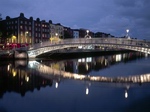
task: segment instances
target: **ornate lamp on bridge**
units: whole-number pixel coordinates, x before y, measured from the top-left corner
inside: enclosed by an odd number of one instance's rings
[[[86,30],[87,35],[86,33],[85,38],[91,38],[91,36],[89,34],[89,30]]]
[[[129,29],[127,29],[126,32],[127,32],[126,36],[129,40],[130,38],[129,33]]]
[[[89,32],[89,31],[90,30],[85,31],[87,32],[87,36]]]

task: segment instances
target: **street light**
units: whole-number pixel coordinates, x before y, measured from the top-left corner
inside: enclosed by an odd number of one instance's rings
[[[129,34],[129,29],[126,29],[127,34],[126,35],[127,38],[130,39]]]
[[[90,31],[88,30],[86,30],[87,34],[85,37],[87,38],[91,38],[91,36],[89,34]]]
[[[89,31],[90,30],[85,31],[87,32],[87,36],[89,32]]]
[[[25,37],[26,41],[25,41],[27,44],[27,37],[28,31],[25,32]]]
[[[55,34],[57,38],[58,34],[58,33]]]

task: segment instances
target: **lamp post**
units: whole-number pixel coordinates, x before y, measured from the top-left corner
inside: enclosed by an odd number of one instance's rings
[[[56,35],[56,40],[58,41],[59,40],[59,36],[57,32],[55,35]]]
[[[129,40],[130,39],[129,34],[129,29],[127,29],[126,32],[127,32],[126,36]]]
[[[85,37],[87,38],[91,38],[91,36],[89,34],[90,31],[88,30],[86,30],[87,34]]]
[[[55,34],[55,35],[57,39],[58,33]]]
[[[89,30],[85,31],[87,32],[87,36],[88,36]]]
[[[25,34],[25,43],[27,43],[27,37],[28,31],[26,31]]]

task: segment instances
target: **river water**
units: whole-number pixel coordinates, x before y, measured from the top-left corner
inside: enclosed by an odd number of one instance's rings
[[[133,111],[140,112],[150,111],[149,104],[150,106],[150,60],[149,56],[141,53],[133,52],[119,54],[100,56],[86,57],[71,59],[59,60],[55,59],[55,60],[50,59],[34,60],[2,61],[0,63],[0,112],[135,112]],[[81,80],[80,76],[92,77],[93,76],[98,77],[113,78],[120,77],[124,78],[123,82],[115,81],[117,82],[105,81],[94,81],[82,79]],[[73,78],[69,75],[62,75],[63,72],[74,74],[80,74]],[[136,76],[133,82],[126,81],[126,77]],[[140,75],[142,78],[138,79]]]

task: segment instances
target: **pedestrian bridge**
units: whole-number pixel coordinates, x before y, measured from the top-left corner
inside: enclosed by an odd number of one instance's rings
[[[52,41],[43,42],[41,43],[35,44],[27,50],[28,57],[31,58],[35,58],[40,55],[45,53],[50,52],[57,50],[68,48],[78,48],[80,46],[93,46],[94,49],[96,47],[94,46],[101,47],[107,47],[115,49],[116,48],[130,50],[137,51],[145,53],[150,54],[150,41],[134,39],[120,38],[79,38],[77,39],[63,39],[56,42]]]

